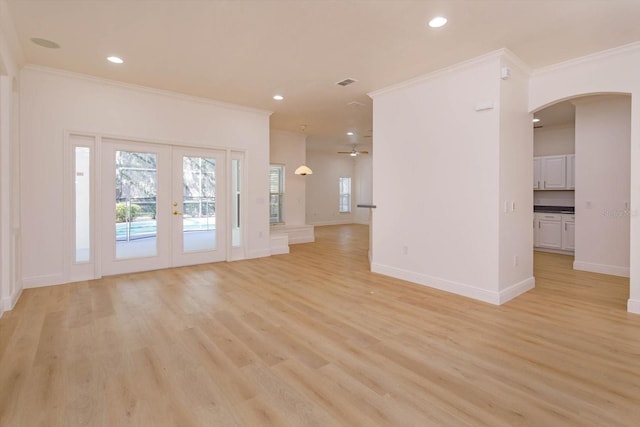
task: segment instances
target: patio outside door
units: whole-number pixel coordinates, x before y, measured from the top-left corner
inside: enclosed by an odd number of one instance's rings
[[[107,275],[226,260],[225,198],[225,152],[221,151],[109,140],[103,140],[102,151],[102,189],[103,227],[102,274]]]

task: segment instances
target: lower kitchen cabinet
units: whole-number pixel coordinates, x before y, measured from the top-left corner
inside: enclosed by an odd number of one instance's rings
[[[575,215],[546,213],[534,213],[534,248],[547,249],[555,251],[571,252],[575,250]]]
[[[575,251],[575,215],[562,215],[562,250]]]
[[[562,249],[562,215],[558,214],[536,214],[537,224],[535,232],[535,246],[537,247],[553,249]]]

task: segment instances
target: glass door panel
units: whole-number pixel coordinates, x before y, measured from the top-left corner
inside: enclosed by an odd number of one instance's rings
[[[103,139],[102,144],[102,231],[103,235],[102,272],[106,275],[171,267],[170,235],[171,159],[171,148],[167,146]]]
[[[140,143],[108,139],[102,139],[102,234],[102,273],[108,275],[219,261],[226,259],[225,199],[225,151],[219,151]]]
[[[224,212],[221,208],[220,201],[224,199],[220,193],[224,193],[224,159],[225,153],[213,150],[178,148],[174,146],[173,155],[173,163],[174,167],[173,218],[174,222],[173,255],[174,265],[185,265],[216,261],[225,259],[225,233],[223,225]]]
[[[183,156],[183,214],[182,218],[183,228],[183,252],[190,252],[216,249],[216,199],[215,195],[216,183],[216,158]]]
[[[158,184],[157,153],[151,153],[115,150],[115,230],[116,259],[156,256],[158,252],[157,237],[158,232],[156,219]]]

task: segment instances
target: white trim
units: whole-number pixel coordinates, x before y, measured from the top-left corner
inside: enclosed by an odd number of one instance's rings
[[[536,69],[530,74],[533,76],[537,76],[543,74],[577,66],[587,62],[597,61],[601,61],[611,56],[620,54],[640,49],[640,41],[636,41],[628,44],[601,51],[565,61]]]
[[[303,225],[271,225],[270,231],[272,234],[279,233],[287,234],[288,238],[288,244],[310,243],[315,241],[314,226],[312,225],[305,224]]]
[[[63,77],[87,81],[95,83],[108,85],[140,92],[164,96],[184,101],[188,101],[205,104],[227,109],[269,116],[274,113],[272,111],[242,106],[240,105],[218,101],[208,98],[198,97],[171,91],[106,79],[84,74],[63,70],[32,64],[27,64],[22,69],[36,71],[56,75]]]
[[[0,318],[4,312],[12,310],[14,308],[22,293],[22,288],[16,290],[13,294],[7,297],[3,298],[0,304]]]
[[[512,64],[528,75],[530,75],[534,71],[531,67],[515,54],[507,48],[503,48],[502,51],[504,55],[503,56],[507,59],[512,62]]]
[[[82,130],[65,129],[65,134],[91,137],[102,140],[107,140],[107,142],[130,143],[141,143],[165,146],[167,145],[182,148],[207,149],[222,150],[220,151],[229,150],[239,152],[244,150],[227,146],[211,145],[199,142],[187,142],[179,140],[166,140],[155,138],[132,136]]]
[[[534,247],[534,251],[541,252],[560,254],[564,255],[575,256],[575,251],[564,250],[560,249],[555,249],[539,247]],[[556,190],[543,190],[546,191],[558,191]],[[564,190],[567,191],[572,191],[570,190]]]
[[[309,225],[316,226],[322,226],[343,225],[347,225],[354,224],[353,220],[335,220],[331,221],[326,221],[310,222]]]
[[[270,254],[272,255],[285,254],[289,254],[289,241],[287,233],[270,233]]]
[[[627,311],[631,313],[640,314],[640,300],[628,299]]]
[[[512,59],[516,56],[509,52],[505,47],[474,58],[461,62],[455,64],[399,83],[388,86],[368,93],[368,96],[372,98],[412,86],[441,77],[447,74],[464,70],[482,63],[500,58],[506,55],[514,62],[517,60]],[[515,64],[521,67],[522,61],[520,60]],[[500,75],[496,75],[496,79],[498,79]]]
[[[601,264],[585,262],[581,261],[574,261],[573,266],[574,270],[579,270],[583,271],[599,273],[604,274],[625,277],[630,277],[630,268],[628,267]]]
[[[503,304],[520,295],[534,288],[535,288],[535,279],[533,276],[514,284],[499,292],[498,296],[499,300],[498,304]]]
[[[500,305],[501,293],[482,289],[469,284],[461,283],[410,271],[375,263],[371,264],[371,271],[377,273],[400,279],[405,280],[421,285],[467,297],[496,305]],[[505,291],[511,292],[511,287]]]
[[[23,289],[35,288],[56,285],[64,284],[65,282],[62,274],[54,274],[50,275],[44,275],[27,277],[22,279]]]
[[[265,248],[267,249],[254,250],[249,252],[247,257],[245,258],[247,259],[251,259],[267,257],[271,256],[271,252],[270,248]]]

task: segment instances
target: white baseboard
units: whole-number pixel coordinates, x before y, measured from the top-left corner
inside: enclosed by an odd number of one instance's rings
[[[500,305],[500,293],[493,291],[488,291],[468,284],[456,282],[423,274],[384,265],[373,263],[371,267],[372,272],[378,273],[404,280],[429,287],[449,292],[496,305]]]
[[[289,244],[294,244],[311,243],[315,242],[315,236],[313,235],[311,236],[289,236]]]
[[[498,296],[499,300],[498,304],[503,304],[520,295],[534,288],[535,286],[535,277],[530,277],[526,279],[514,284],[499,292]]]
[[[250,251],[247,255],[246,259],[250,259],[267,257],[271,255],[271,251],[270,248],[265,249]]]
[[[630,277],[630,268],[626,267],[593,263],[584,262],[580,261],[574,261],[573,265],[573,269],[578,270],[592,272],[610,275],[625,277]]]
[[[0,317],[5,311],[9,311],[14,308],[22,293],[22,288],[14,290],[13,294],[4,298],[0,302]]]
[[[640,314],[640,300],[628,299],[628,304],[627,311],[631,313]]]
[[[22,279],[23,288],[25,289],[42,287],[62,284],[66,282],[63,279],[62,275],[54,274],[56,275],[46,275],[26,277]]]
[[[322,226],[341,225],[346,225],[355,223],[351,220],[333,220],[331,221],[323,221],[311,222],[310,224],[314,226]]]
[[[510,286],[503,290],[498,292],[485,290],[469,284],[456,282],[423,274],[374,263],[371,267],[372,272],[378,273],[408,281],[429,287],[449,292],[466,297],[493,304],[500,305],[534,288],[535,286],[535,277],[530,277],[520,282]]]
[[[289,254],[289,244],[288,235],[285,233],[273,233],[273,231],[270,235],[270,255]]]
[[[314,226],[306,224],[296,225],[288,225],[275,225],[271,226],[271,234],[286,234],[288,237],[288,244],[293,244],[310,243],[315,241]]]

